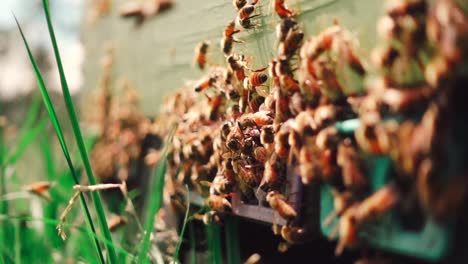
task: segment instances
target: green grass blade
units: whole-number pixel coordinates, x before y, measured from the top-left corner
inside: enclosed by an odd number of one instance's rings
[[[210,263],[218,264],[222,264],[222,260],[221,239],[220,228],[217,224],[211,223],[206,226],[207,241],[208,243],[208,249],[210,256]]]
[[[185,231],[188,219],[189,212],[190,208],[190,192],[188,187],[186,184],[186,188],[187,198],[186,196],[187,203],[185,215],[183,224],[179,237],[179,241],[175,252],[173,257],[173,261],[176,263],[180,262],[179,261],[179,256],[180,250],[183,240],[183,238]]]
[[[95,185],[96,181],[92,170],[88,155],[79,124],[77,116],[71,96],[68,87],[56,39],[50,16],[49,6],[47,0],[43,0],[43,6],[50,36],[54,51],[54,53],[57,64],[60,77],[63,96],[73,130],[73,132],[85,169],[88,179],[90,185]],[[100,196],[98,192],[91,192],[92,199],[98,216],[98,221],[104,236],[107,240],[112,241],[111,233],[108,227],[103,205]],[[109,261],[112,263],[117,263],[117,256],[112,246],[108,248]]]
[[[15,20],[22,37],[25,46],[31,63],[34,69],[34,71],[42,97],[51,121],[55,130],[57,136],[71,173],[76,184],[79,184],[78,176],[71,160],[69,153],[62,130],[53,105],[47,90],[43,79],[36,62],[29,47],[28,43],[25,37],[20,25],[16,17],[15,16]],[[96,235],[96,231],[94,227],[90,213],[83,195],[80,193],[80,199],[83,209],[85,213],[85,218],[88,225],[92,234]],[[102,264],[105,263],[102,255],[102,251],[98,241],[95,237],[95,243],[97,252]]]
[[[150,246],[150,235],[153,229],[154,225],[154,220],[157,213],[162,205],[164,181],[167,163],[166,160],[167,157],[165,153],[155,169],[155,174],[150,185],[150,188],[153,192],[146,211],[145,232],[142,242],[138,259],[138,263],[148,263],[148,253]]]
[[[227,256],[228,264],[239,264],[241,263],[240,256],[239,239],[238,234],[239,234],[238,225],[238,218],[234,217],[228,217],[226,220],[225,230],[226,232],[226,238]]]
[[[41,134],[42,134],[48,123],[48,119],[44,118],[39,122],[37,126],[32,128],[28,129],[28,131],[21,135],[21,137],[18,144],[15,152],[9,156],[7,158],[5,163],[8,164],[15,164],[22,155],[29,145]]]
[[[197,264],[196,245],[196,240],[194,223],[191,221],[189,224],[189,232],[190,250],[190,264]]]

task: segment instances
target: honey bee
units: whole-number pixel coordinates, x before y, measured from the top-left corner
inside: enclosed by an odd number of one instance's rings
[[[233,46],[234,43],[242,43],[243,41],[235,39],[233,35],[241,31],[235,29],[235,24],[234,20],[228,23],[224,30],[224,34],[220,44],[223,52],[228,57],[231,53]]]
[[[259,111],[260,106],[264,103],[265,99],[266,98],[257,94],[256,94],[254,95],[253,95],[249,102],[249,105],[253,113]]]
[[[216,78],[213,76],[206,76],[202,78],[195,84],[194,89],[196,92],[200,92],[212,86],[216,82]]]
[[[49,191],[56,183],[52,182],[45,181],[41,181],[26,186],[25,189],[27,191],[33,194],[45,199],[45,200],[50,201],[52,200],[50,196]]]
[[[257,187],[260,183],[262,176],[261,171],[262,173],[261,168],[259,164],[253,165],[247,165],[243,162],[238,165],[238,172],[239,170],[238,177],[240,182],[239,182],[241,186],[240,187],[244,194],[247,192],[247,188],[251,189]]]
[[[291,130],[291,126],[289,122],[283,124],[278,132],[276,133],[274,141],[274,146],[275,152],[280,158],[284,158],[288,157],[290,150],[289,139],[289,135]]]
[[[198,44],[196,48],[195,49],[195,62],[200,69],[204,69],[206,62],[206,57],[210,42],[205,40]]]
[[[255,10],[255,6],[253,5],[246,5],[240,9],[236,18],[237,23],[241,26],[246,29],[250,29],[255,27],[257,26],[252,24],[252,19],[261,15],[255,14],[257,15],[251,15],[253,14]]]
[[[222,223],[221,222],[221,218],[218,212],[213,210],[209,211],[204,214],[203,215],[202,220],[205,225],[216,224]]]
[[[276,191],[271,191],[267,193],[266,199],[272,209],[273,209],[283,218],[287,220],[292,220],[296,218],[297,214],[293,207],[287,203],[285,197],[281,194]]]
[[[260,184],[260,188],[266,191],[273,190],[277,190],[281,185],[283,183],[285,170],[286,167],[282,159],[280,159],[274,152],[270,157],[265,164],[264,174],[262,179],[262,183]]]
[[[111,219],[108,220],[108,226],[110,231],[113,232],[117,230],[120,227],[128,223],[128,219],[126,217],[118,215],[114,215]]]
[[[267,151],[265,147],[261,146],[258,146],[254,148],[253,154],[254,158],[261,163],[265,163],[267,160]]]
[[[227,56],[227,62],[230,70],[235,73],[236,77],[237,77],[238,81],[243,81],[245,78],[245,71],[246,63],[244,57],[245,56],[234,54]]]
[[[273,143],[275,138],[274,129],[272,125],[266,125],[261,128],[261,132],[260,139],[262,144],[265,145]]]
[[[367,198],[361,202],[353,205],[345,210],[339,221],[339,231],[340,237],[335,253],[336,255],[340,255],[346,246],[352,246],[356,244],[358,239],[358,231],[360,226],[363,222],[382,215],[394,207],[399,200],[399,196],[398,192],[393,184],[389,184],[384,186]]]
[[[250,127],[253,125],[260,127],[267,125],[269,125],[273,123],[273,119],[270,115],[271,113],[267,111],[260,111],[258,112],[245,114],[241,117],[239,121],[239,125],[241,128]]]
[[[249,77],[244,79],[244,88],[248,90],[252,90],[259,86],[263,85],[268,79],[268,75],[264,73],[260,72],[253,72],[248,76]]]
[[[276,68],[276,73],[278,76],[279,82],[283,91],[287,93],[291,93],[297,91],[301,90],[300,89],[298,81],[294,79],[293,71],[291,68],[287,59],[280,59],[277,61]]]
[[[295,55],[296,51],[301,47],[304,36],[303,32],[299,30],[289,30],[284,40],[285,41],[280,42],[278,49],[278,53],[281,57],[290,58]]]
[[[363,171],[362,164],[355,149],[351,144],[350,138],[347,138],[338,146],[337,163],[341,168],[343,181],[345,187],[353,191],[361,191],[367,187],[368,183]]]
[[[232,208],[231,204],[225,197],[220,195],[216,195],[210,194],[206,201],[206,202],[209,207],[215,211],[220,212],[224,212],[232,210]]]
[[[247,0],[233,0],[232,3],[235,9],[239,10],[247,4]]]
[[[220,112],[220,108],[224,100],[224,94],[222,93],[218,94],[220,95],[214,96],[214,98],[209,98],[208,96],[208,103],[210,107],[209,110],[209,119],[213,121],[215,121],[218,119]]]
[[[273,0],[273,6],[275,10],[279,17],[284,18],[295,16],[295,13],[289,9],[287,7],[284,2],[286,1],[284,0]]]
[[[291,244],[303,243],[304,242],[308,239],[309,235],[306,228],[299,227],[287,225],[283,225],[281,229],[281,235],[285,241],[286,241]]]
[[[229,193],[232,186],[232,182],[228,181],[230,180],[223,175],[225,174],[217,174],[211,183],[209,183],[210,189],[210,194],[213,195],[220,195]]]

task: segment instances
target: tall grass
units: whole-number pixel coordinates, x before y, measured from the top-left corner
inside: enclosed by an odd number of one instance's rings
[[[97,183],[93,173],[84,141],[79,124],[78,119],[68,86],[61,59],[51,19],[49,7],[47,0],[43,0],[43,7],[48,27],[50,37],[53,47],[54,53],[58,68],[63,96],[75,138],[86,173],[89,184],[94,185]],[[98,192],[91,192],[92,199],[96,210],[100,227],[105,239],[112,242],[112,236],[107,223],[103,205],[100,196]],[[110,263],[117,263],[117,256],[113,247],[113,242],[111,245],[106,247]]]
[[[54,107],[52,103],[43,79],[37,64],[33,56],[28,43],[25,37],[20,25],[18,21],[15,16],[16,22],[24,43],[38,83],[44,103],[57,136],[65,158],[71,173],[76,184],[79,184],[79,179],[76,171],[71,159],[62,129],[60,124]],[[88,225],[92,234],[96,237],[96,230],[93,224],[92,218],[86,203],[84,196],[80,193],[80,200],[85,214],[85,218]],[[101,263],[105,263],[105,262],[100,245],[97,239],[94,239],[96,248],[96,252],[99,257]]]

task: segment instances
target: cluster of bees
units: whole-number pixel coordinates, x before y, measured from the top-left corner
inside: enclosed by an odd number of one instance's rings
[[[468,168],[462,161],[450,158],[466,152],[467,147],[460,131],[466,131],[459,119],[467,111],[462,99],[464,94],[461,82],[466,79],[465,65],[468,60],[468,17],[455,0],[442,0],[431,2],[420,0],[396,0],[388,2],[385,14],[378,23],[378,31],[382,43],[371,55],[371,68],[356,52],[356,43],[352,34],[337,22],[317,35],[306,38],[299,23],[295,19],[296,13],[288,8],[282,0],[273,0],[274,10],[281,19],[276,27],[277,53],[266,68],[252,69],[248,58],[233,51],[233,45],[242,45],[244,41],[233,37],[238,33],[258,27],[258,1],[233,0],[238,15],[225,27],[220,46],[226,60],[226,65],[207,66],[207,54],[212,45],[206,40],[197,46],[195,60],[199,68],[208,72],[190,89],[181,90],[165,101],[159,122],[161,127],[177,124],[168,160],[168,173],[175,182],[188,184],[206,197],[206,203],[210,210],[203,216],[206,221],[219,221],[222,213],[232,210],[230,199],[234,193],[239,192],[244,203],[254,203],[274,209],[286,222],[279,232],[288,244],[301,243],[310,235],[296,207],[288,202],[288,170],[299,177],[304,185],[327,184],[331,186],[335,209],[326,222],[339,219],[334,233],[338,236],[337,254],[359,244],[358,234],[364,224],[396,208],[402,207],[407,211],[418,210],[441,221],[450,218],[466,199]],[[373,193],[370,187],[371,178],[368,157],[383,155],[391,157],[393,169],[390,180]],[[337,128],[336,123],[356,118],[361,123],[353,133],[345,133]]]

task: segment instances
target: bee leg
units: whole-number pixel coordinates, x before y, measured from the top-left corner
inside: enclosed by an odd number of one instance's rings
[[[339,213],[335,210],[332,212],[324,219],[323,224],[325,226],[329,226],[336,217],[338,217]]]

